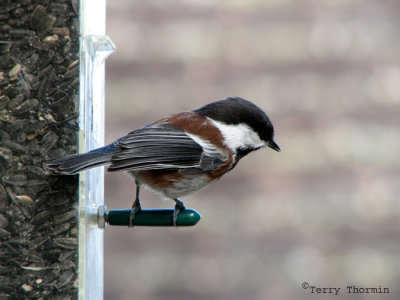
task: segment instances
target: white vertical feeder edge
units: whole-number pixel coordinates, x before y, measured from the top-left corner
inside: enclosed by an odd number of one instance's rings
[[[105,34],[105,18],[106,4],[105,0],[80,0],[80,83],[79,148],[80,154],[89,151],[104,145],[104,66],[105,58],[115,50],[113,43]],[[104,265],[103,236],[103,229],[99,228],[97,218],[98,207],[104,204],[104,178],[103,167],[81,173],[79,183],[79,300],[94,299],[103,300]]]

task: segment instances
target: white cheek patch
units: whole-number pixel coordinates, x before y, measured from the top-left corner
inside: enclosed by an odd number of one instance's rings
[[[225,140],[224,142],[227,147],[236,152],[237,148],[238,149],[258,148],[266,146],[266,142],[260,139],[259,135],[255,132],[252,128],[245,124],[237,124],[231,125],[225,124],[221,122],[209,119],[220,131]]]

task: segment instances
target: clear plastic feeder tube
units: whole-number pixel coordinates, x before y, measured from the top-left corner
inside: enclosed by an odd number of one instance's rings
[[[113,43],[105,34],[105,0],[80,0],[80,24],[81,28],[80,53],[80,109],[79,122],[80,126],[79,139],[79,145],[80,153],[84,153],[104,145],[104,105],[105,97],[104,92],[105,74],[104,70],[105,60],[115,49]],[[103,299],[103,259],[103,230],[98,227],[97,214],[98,207],[104,204],[104,177],[103,168],[95,168],[80,174],[79,189],[79,299]]]

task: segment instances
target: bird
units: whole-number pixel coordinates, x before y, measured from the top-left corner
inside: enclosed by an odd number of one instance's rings
[[[126,171],[133,179],[136,185],[136,196],[133,202],[129,218],[129,226],[131,226],[136,213],[141,210],[140,190],[143,186],[159,194],[164,198],[175,200],[175,206],[172,216],[175,227],[178,214],[185,209],[185,204],[179,199],[200,190],[219,179],[225,174],[233,169],[241,159],[251,152],[266,147],[280,152],[280,148],[274,140],[274,130],[273,125],[266,113],[252,102],[239,97],[229,97],[212,102],[192,111],[180,112],[161,119],[129,133],[110,144],[83,154],[69,156],[47,162],[47,167],[60,174],[73,175],[88,169],[108,165],[108,172]]]

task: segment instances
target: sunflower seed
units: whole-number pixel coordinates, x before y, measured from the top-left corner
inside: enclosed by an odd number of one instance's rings
[[[0,10],[0,188],[0,285],[0,298],[15,299],[25,298],[36,299],[77,299],[76,275],[77,271],[78,227],[75,208],[77,200],[78,181],[76,177],[67,178],[52,173],[43,166],[47,159],[58,157],[77,152],[77,126],[79,87],[79,30],[78,1],[53,0],[51,1],[14,0],[2,2]],[[56,288],[58,295],[53,295]]]

